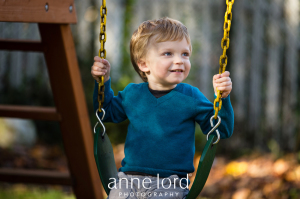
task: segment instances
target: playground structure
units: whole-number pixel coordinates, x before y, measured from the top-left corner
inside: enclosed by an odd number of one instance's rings
[[[0,181],[14,183],[27,183],[67,185],[72,187],[77,198],[93,198],[102,199],[103,197],[100,180],[93,155],[93,136],[89,118],[79,69],[72,35],[70,25],[77,22],[74,0],[61,1],[57,0],[32,0],[28,1],[18,0],[5,0],[0,2],[0,22],[11,22],[38,23],[38,25],[41,37],[41,41],[7,40],[0,39],[0,50],[43,52],[47,66],[53,96],[56,107],[43,107],[0,105],[0,117],[5,117],[52,121],[59,121],[65,151],[69,167],[69,172],[64,173],[53,171],[40,171],[12,169],[0,169]]]
[[[102,121],[105,116],[105,112],[103,105],[105,99],[104,94],[105,87],[104,84],[104,76],[100,76],[98,83],[98,104],[99,106],[96,112],[96,116],[98,120],[94,128],[94,154],[101,181],[107,195],[109,195],[110,191],[109,187],[110,179],[114,179],[118,178],[118,172],[116,168],[113,150],[112,146],[108,137],[106,134],[106,129]],[[205,184],[213,164],[216,151],[216,145],[220,140],[220,135],[217,129],[221,122],[221,118],[217,113],[221,110],[222,104],[221,95],[222,97],[222,91],[217,90],[217,96],[214,102],[214,114],[210,119],[211,129],[207,134],[207,141],[199,162],[195,179],[186,199],[194,199],[198,197]],[[223,27],[224,33],[223,37],[221,41],[221,45],[223,52],[219,60],[219,74],[223,74],[226,70],[228,56],[227,58],[226,52],[229,47],[229,34],[231,26],[232,16],[232,7],[234,3],[234,0],[226,0],[227,7],[224,18],[224,23]],[[102,60],[106,58],[105,42],[106,42],[106,18],[107,13],[106,0],[102,0],[102,5],[100,9],[100,32],[99,37],[100,45],[99,56]],[[98,113],[103,113],[100,120]],[[97,124],[101,124],[101,128],[97,128]],[[217,120],[216,124],[214,124],[213,119]],[[211,134],[215,132],[217,134]]]
[[[15,22],[38,23],[39,30],[41,35],[41,41],[26,41],[0,40],[0,50],[7,50],[28,51],[43,52],[45,56],[56,108],[14,106],[0,106],[0,116],[42,120],[59,121],[61,128],[64,146],[69,164],[69,173],[48,172],[42,171],[34,172],[15,170],[0,170],[0,181],[32,183],[59,184],[72,186],[77,197],[94,198],[102,198],[101,185],[97,173],[91,149],[92,137],[81,81],[77,81],[81,78],[79,73],[74,44],[69,23],[76,23],[76,16],[74,2],[58,2],[54,0],[45,2],[40,2],[36,0],[28,2],[14,1],[7,0],[0,4],[0,21],[7,22]],[[227,38],[226,45],[222,40],[223,56],[220,60],[221,71],[224,70],[227,64],[226,50],[229,46],[229,41]],[[190,198],[196,197],[199,193],[190,190]],[[224,25],[224,31],[230,32],[230,24]],[[208,175],[211,165],[208,165],[204,172]],[[209,160],[212,164],[214,153]],[[211,139],[208,145],[211,146],[213,138]],[[231,21],[232,16],[228,15]],[[205,183],[201,187],[200,192]]]

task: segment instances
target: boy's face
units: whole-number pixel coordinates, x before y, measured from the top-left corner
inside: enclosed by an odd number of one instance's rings
[[[138,63],[139,67],[142,71],[146,73],[148,80],[150,88],[154,90],[166,90],[175,88],[177,84],[182,82],[188,76],[191,66],[189,58],[190,56],[190,46],[187,42],[185,38],[180,41],[169,41],[157,43],[155,42],[155,38],[152,38],[145,59],[141,59]]]

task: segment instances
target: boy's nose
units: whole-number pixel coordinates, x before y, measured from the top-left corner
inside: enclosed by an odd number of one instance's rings
[[[175,56],[174,59],[174,64],[183,64],[183,60],[182,60],[181,56]]]

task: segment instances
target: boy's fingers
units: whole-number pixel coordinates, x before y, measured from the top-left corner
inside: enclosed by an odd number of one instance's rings
[[[220,86],[222,87],[217,87],[218,90],[221,91],[227,92],[233,88],[230,86],[224,86],[226,87]]]
[[[232,84],[228,84],[226,85],[217,85],[216,87],[220,90],[221,89],[225,90],[229,90],[232,89]]]
[[[224,98],[228,96],[229,94],[229,92],[223,92],[221,97]]]
[[[95,56],[94,59],[94,61],[99,62],[100,62],[101,58],[99,56]]]
[[[99,69],[93,71],[97,72],[107,72],[107,70],[105,69],[97,68]]]
[[[94,64],[92,67],[92,71],[97,71],[98,70],[98,66]]]
[[[106,59],[102,59],[102,63],[105,65],[109,65],[109,63]]]
[[[99,64],[99,62],[104,64],[105,65],[109,65],[109,62],[105,59],[101,59],[100,57],[96,56],[94,58],[95,63],[98,62]]]
[[[216,86],[228,86],[232,85],[232,82],[228,81],[224,81],[226,82],[216,83]]]
[[[221,77],[223,78],[216,79],[216,83],[230,82],[231,82],[231,78],[229,77]]]
[[[221,76],[220,74],[217,74],[213,76],[213,80],[219,79]]]
[[[93,76],[103,76],[107,73],[106,72],[102,72],[96,71],[92,73],[95,75]]]
[[[225,89],[225,87],[219,86],[215,87],[220,91],[224,91]]]
[[[96,65],[93,65],[92,67],[92,71],[97,71],[101,70],[101,67]]]
[[[98,67],[103,68],[107,68],[107,65],[103,64],[105,63],[98,62],[94,62],[94,66],[97,68],[100,68]]]
[[[229,77],[230,76],[230,72],[229,71],[225,71],[224,74],[223,72],[221,76],[224,77]]]

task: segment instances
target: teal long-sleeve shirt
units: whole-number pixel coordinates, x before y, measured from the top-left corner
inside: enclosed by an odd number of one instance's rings
[[[122,167],[118,170],[123,172],[130,171],[141,172],[162,177],[167,177],[176,173],[180,177],[186,177],[187,173],[194,172],[193,160],[195,151],[195,122],[199,124],[203,133],[206,134],[211,130],[210,119],[214,114],[213,104],[199,91],[199,89],[188,84],[182,83],[178,84],[171,92],[159,98],[154,97],[149,90],[148,83],[133,84],[129,84],[123,91],[119,91],[116,97],[110,86],[111,81],[109,79],[105,84],[105,98],[103,106],[106,113],[104,118],[104,122],[109,122],[118,123],[128,119],[129,123],[125,145],[125,157],[122,161]],[[222,99],[222,109],[218,112],[221,119],[221,124],[218,128],[222,139],[230,137],[233,133],[234,121],[234,115],[229,96],[226,98]],[[96,81],[93,98],[94,110],[96,111],[98,107],[98,85]]]

